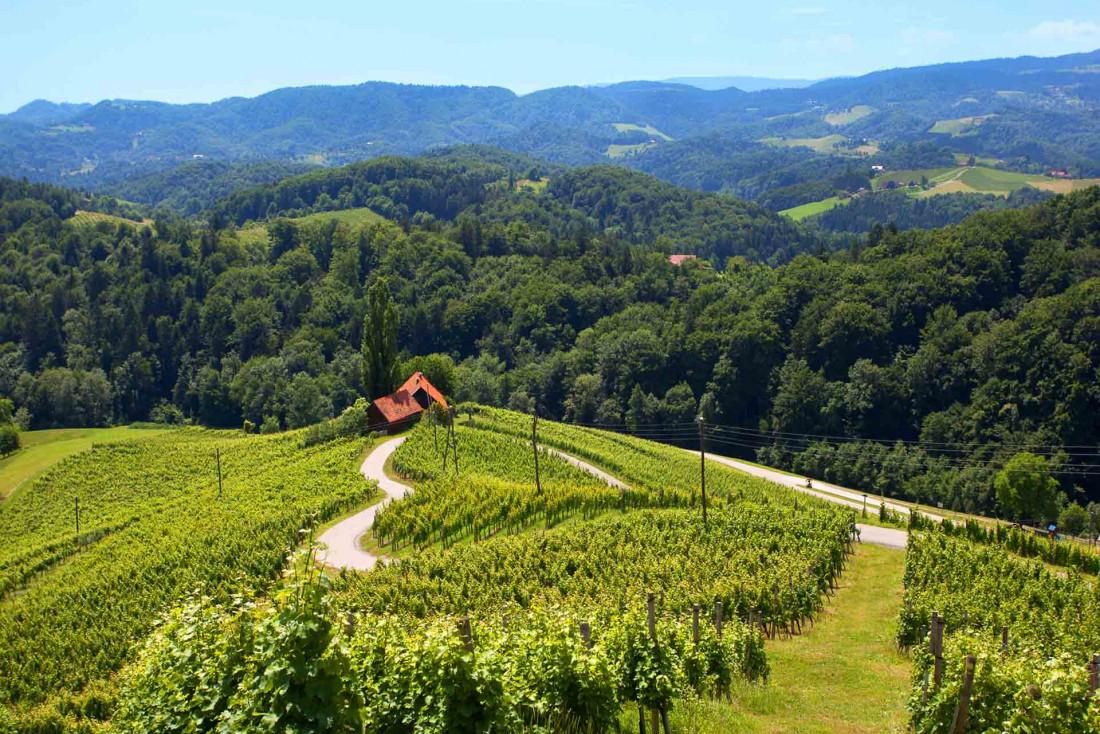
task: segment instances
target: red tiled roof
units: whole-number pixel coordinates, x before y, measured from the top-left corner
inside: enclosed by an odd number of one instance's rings
[[[696,259],[696,255],[690,254],[673,254],[668,256],[668,261],[673,265],[678,266],[688,260]]]
[[[444,409],[448,408],[448,404],[444,396],[427,379],[421,372],[417,371],[410,376],[397,392],[406,391],[411,395],[415,393],[418,389],[423,388],[430,397],[432,402],[441,404]]]
[[[426,406],[422,405],[414,396],[418,391],[423,390],[431,401],[441,404],[445,410],[448,406],[446,399],[427,379],[421,372],[416,372],[400,387],[392,394],[380,397],[374,400],[371,405],[388,423],[401,421],[416,415],[424,411]]]

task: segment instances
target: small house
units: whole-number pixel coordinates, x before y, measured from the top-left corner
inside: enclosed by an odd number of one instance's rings
[[[675,266],[679,266],[689,260],[694,260],[698,256],[691,254],[672,254],[668,256],[668,262]]]
[[[372,430],[388,431],[406,427],[412,423],[434,403],[439,403],[445,410],[449,407],[444,395],[418,370],[410,376],[395,392],[375,399],[368,408],[369,424]]]

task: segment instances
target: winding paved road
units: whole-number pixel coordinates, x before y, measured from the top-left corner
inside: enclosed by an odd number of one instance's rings
[[[392,479],[386,475],[384,468],[389,457],[407,438],[403,436],[387,440],[374,448],[366,457],[361,467],[361,472],[367,480],[376,482],[386,495],[381,501],[333,525],[320,536],[320,560],[330,567],[372,570],[380,557],[361,549],[361,538],[371,528],[376,512],[390,502],[412,492],[413,488]],[[707,454],[707,459],[745,473],[789,487],[824,500],[862,510],[863,498],[862,493],[819,481],[815,486],[828,491],[807,488],[802,478],[760,466],[713,454]],[[902,530],[857,524],[863,542],[894,548],[906,547],[907,533]],[[628,485],[605,471],[568,453],[543,445],[543,450],[599,478],[612,487],[628,490]],[[909,514],[909,508],[887,501],[887,508],[903,514]],[[940,517],[928,515],[937,522]]]
[[[319,541],[323,546],[319,554],[320,561],[331,567],[364,570],[373,569],[380,557],[361,549],[361,537],[371,528],[376,512],[390,502],[401,498],[414,489],[391,479],[385,474],[384,467],[389,457],[407,438],[402,436],[387,440],[370,451],[361,467],[361,472],[367,480],[375,481],[386,495],[381,501],[339,522],[320,535]]]
[[[827,491],[820,491],[806,486],[804,478],[719,455],[707,453],[707,459],[753,476],[777,483],[818,498],[858,510],[862,510],[864,506],[864,494],[826,482],[814,481],[813,486]],[[893,548],[906,548],[907,531],[863,524],[857,524],[862,541]],[[891,502],[886,502],[887,508],[904,515],[909,515],[909,507]],[[875,504],[872,498],[868,498],[867,508],[871,511],[876,511]],[[925,515],[935,521],[940,521],[940,516]],[[698,451],[688,451],[694,455],[698,456]]]
[[[863,506],[862,494],[831,484],[817,483],[827,488],[830,492],[819,492],[806,488],[802,479],[791,475],[717,455],[707,454],[708,459],[737,470],[793,488],[828,501],[852,507],[861,510]],[[907,540],[907,532],[902,530],[857,523],[861,541],[892,548],[905,549]],[[543,445],[545,451],[562,459],[573,465],[598,477],[611,486],[622,489],[628,489],[628,485],[602,470],[576,457],[562,451]],[[888,508],[908,514],[908,507],[887,502]]]

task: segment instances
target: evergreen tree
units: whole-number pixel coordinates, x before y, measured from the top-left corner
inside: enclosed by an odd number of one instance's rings
[[[396,306],[391,302],[388,288],[385,279],[378,279],[368,291],[368,305],[363,330],[364,383],[368,396],[372,399],[392,392],[398,386],[400,377],[397,343],[398,316]]]

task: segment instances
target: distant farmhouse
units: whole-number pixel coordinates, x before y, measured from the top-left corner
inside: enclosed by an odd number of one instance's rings
[[[421,372],[416,371],[393,393],[375,399],[368,408],[369,425],[376,430],[391,430],[405,427],[411,423],[434,403],[438,403],[446,410],[449,406],[444,396]]]
[[[668,256],[668,262],[675,266],[679,266],[687,261],[696,259],[697,256],[692,254],[672,254]]]

